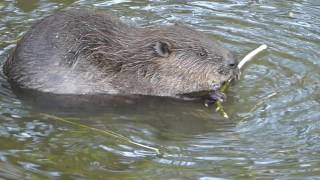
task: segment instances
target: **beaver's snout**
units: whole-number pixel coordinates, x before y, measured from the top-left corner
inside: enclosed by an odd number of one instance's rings
[[[238,79],[240,75],[240,71],[238,67],[239,61],[235,58],[227,60],[228,65],[231,70],[232,70],[233,74],[231,79]]]

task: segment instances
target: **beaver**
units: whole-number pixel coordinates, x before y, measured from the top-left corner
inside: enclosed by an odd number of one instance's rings
[[[18,41],[17,45],[3,67],[5,74],[10,82],[22,88],[31,89],[43,92],[58,94],[79,94],[142,95],[179,97],[196,92],[208,92],[211,100],[224,99],[225,95],[217,90],[221,85],[228,80],[233,78],[238,74],[237,61],[234,55],[206,34],[198,31],[189,25],[178,23],[141,27],[129,25],[108,13],[74,8],[60,11],[46,17],[38,22]]]

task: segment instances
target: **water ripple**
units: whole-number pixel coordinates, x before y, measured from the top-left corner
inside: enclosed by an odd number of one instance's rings
[[[242,80],[234,84],[228,91],[229,99],[224,105],[231,118],[230,120],[223,119],[211,108],[204,108],[199,104],[179,103],[173,104],[156,101],[149,107],[129,107],[99,114],[84,115],[80,113],[69,120],[96,128],[115,131],[129,138],[133,141],[160,148],[163,152],[162,156],[157,156],[152,152],[100,134],[41,117],[30,106],[23,103],[14,95],[3,74],[0,74],[0,178],[16,179],[27,178],[103,179],[107,177],[118,179],[134,178],[167,179],[173,178],[206,179],[264,179],[283,178],[296,179],[307,178],[314,179],[319,176],[320,168],[320,121],[320,65],[319,61],[320,37],[320,3],[315,0],[294,1],[290,2],[273,0],[269,1],[222,0],[218,1],[130,1],[124,0],[64,1],[45,0],[41,1],[31,1],[26,4],[22,1],[0,1],[0,60],[1,66],[18,40],[34,21],[58,9],[70,6],[79,6],[113,12],[127,22],[146,26],[171,23],[177,21],[187,23],[208,34],[236,53],[239,59],[260,44],[267,44],[270,48],[259,56],[257,60],[246,67],[242,75]]]

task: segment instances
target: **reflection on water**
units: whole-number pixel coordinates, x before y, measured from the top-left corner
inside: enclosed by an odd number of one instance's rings
[[[191,24],[198,29],[207,33],[238,54],[239,58],[260,44],[267,44],[270,48],[259,56],[259,60],[247,67],[240,81],[233,85],[228,93],[228,100],[224,107],[232,119],[223,119],[211,108],[206,108],[196,102],[179,102],[158,98],[149,98],[142,100],[124,100],[125,103],[101,104],[91,104],[84,101],[72,101],[64,97],[65,103],[48,99],[36,94],[27,96],[27,101],[21,102],[21,98],[17,98],[1,73],[0,78],[0,179],[36,179],[53,178],[64,179],[77,178],[94,179],[119,178],[158,178],[163,179],[176,178],[206,179],[213,178],[291,178],[295,179],[308,178],[316,178],[320,176],[320,100],[320,65],[319,61],[320,37],[320,3],[315,0],[293,1],[238,1],[234,0],[216,1],[144,1],[114,0],[110,1],[36,0],[0,1],[0,63],[3,63],[17,40],[35,21],[64,7],[79,6],[112,12],[128,23],[143,25],[165,24],[170,22],[179,21]],[[105,130],[110,130],[123,135],[136,142],[162,149],[162,157],[151,151],[103,134],[42,116],[39,112],[54,113],[70,121]]]

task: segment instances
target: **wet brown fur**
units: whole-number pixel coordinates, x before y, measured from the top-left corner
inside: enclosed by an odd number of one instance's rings
[[[4,70],[10,81],[15,83],[25,88],[60,94],[135,94],[165,96],[173,96],[200,91],[210,91],[237,74],[236,61],[233,55],[211,38],[187,25],[177,23],[173,25],[169,25],[150,27],[136,27],[130,26],[107,14],[84,10],[72,9],[59,12],[43,19],[31,28],[18,43],[16,48],[4,66]]]

